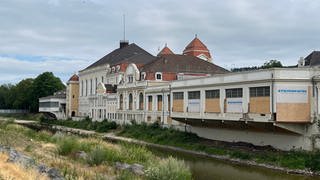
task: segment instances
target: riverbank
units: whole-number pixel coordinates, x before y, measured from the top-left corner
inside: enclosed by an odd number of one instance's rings
[[[320,163],[320,152],[308,152],[299,150],[287,152],[279,151],[270,147],[262,147],[241,143],[229,143],[209,140],[201,138],[194,134],[183,132],[168,128],[162,128],[156,124],[149,125],[145,124],[133,124],[116,129],[116,135],[128,138],[131,138],[130,141],[136,143],[155,147],[157,146],[161,148],[171,149],[177,151],[189,153],[236,163],[257,166],[289,173],[312,175],[319,175]],[[63,125],[64,121],[50,121],[51,125],[56,124]],[[115,136],[110,139],[121,140]],[[78,121],[77,123],[82,123]]]
[[[295,150],[287,152],[277,150],[270,147],[260,147],[242,143],[229,143],[205,139],[201,138],[194,134],[180,131],[169,128],[162,128],[156,124],[149,125],[145,124],[134,124],[122,127],[124,128],[116,135],[136,139],[151,143],[173,147],[188,151],[192,151],[193,153],[206,156],[229,161],[231,162],[247,164],[282,171],[289,173],[293,173],[311,175],[319,175],[320,167],[320,152],[310,152],[298,150]]]
[[[109,143],[104,141],[98,137],[82,138],[78,136],[74,136],[70,135],[66,136],[60,133],[51,134],[51,132],[42,130],[36,131],[19,125],[6,122],[0,122],[0,144],[11,147],[13,147],[19,151],[24,153],[33,158],[40,163],[47,164],[60,170],[66,179],[159,179],[159,177],[164,177],[167,179],[191,179],[191,174],[184,162],[171,157],[165,158],[158,157],[143,146],[139,146],[125,143],[115,144]]]

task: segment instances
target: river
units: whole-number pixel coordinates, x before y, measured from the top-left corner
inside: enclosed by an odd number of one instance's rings
[[[192,173],[194,179],[198,180],[212,180],[210,179],[217,180],[320,180],[320,177],[313,177],[300,175],[288,174],[281,172],[264,168],[250,166],[248,165],[241,165],[214,159],[202,157],[174,151],[161,149],[161,150],[151,148],[149,149],[159,156],[163,157],[172,156],[185,161],[188,166],[189,166]]]

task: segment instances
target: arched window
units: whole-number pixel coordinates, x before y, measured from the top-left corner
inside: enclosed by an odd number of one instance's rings
[[[123,110],[123,95],[121,93],[120,98],[120,108],[118,109]]]
[[[144,100],[143,93],[140,93],[139,96],[139,109],[142,110],[143,110],[144,102]]]
[[[132,94],[130,92],[129,97],[129,110],[132,110],[133,100]]]

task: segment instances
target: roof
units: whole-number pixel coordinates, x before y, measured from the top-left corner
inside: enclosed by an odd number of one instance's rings
[[[311,65],[309,66],[316,66],[320,65],[320,51],[313,51],[312,53],[308,55],[305,59],[305,65],[307,66]]]
[[[66,90],[62,90],[57,92],[56,92],[52,95],[44,97],[38,98],[41,99],[50,99],[50,98],[65,99],[66,97]]]
[[[127,62],[139,64],[144,64],[148,63],[154,59],[154,56],[149,53],[134,43],[131,44],[122,48],[119,48],[106,55],[99,60],[84,69],[88,69],[107,64],[114,65]]]
[[[72,75],[68,81],[79,81],[79,76],[76,74],[73,75],[73,77]]]
[[[171,49],[167,47],[167,44],[158,54],[159,57],[161,55],[174,54],[171,50]]]
[[[206,61],[194,56],[184,55],[170,54],[172,55],[163,55],[159,57],[158,57],[152,62],[147,64],[141,68],[141,72],[164,72],[185,73],[197,73],[214,74],[218,74],[225,73],[229,72],[229,71],[221,67],[207,61]]]
[[[200,41],[200,38],[199,40],[196,36],[185,48],[183,52],[183,54],[185,54],[190,51],[200,50],[202,51],[206,51],[210,52],[209,51],[205,44]]]

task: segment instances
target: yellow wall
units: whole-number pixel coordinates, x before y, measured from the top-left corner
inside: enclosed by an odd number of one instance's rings
[[[177,100],[173,100],[173,107],[172,111],[175,112],[183,112],[183,106],[184,108],[183,103],[183,99],[179,99]]]
[[[69,93],[70,91],[69,97],[70,109],[68,109],[69,113],[68,111],[69,116],[71,116],[73,110],[75,112],[75,116],[78,116],[79,100],[79,83],[70,83],[69,86],[70,90]]]
[[[249,111],[250,113],[265,114],[269,114],[270,112],[270,98],[269,96],[267,97],[250,97],[249,107]]]
[[[219,113],[221,112],[220,105],[220,100],[219,98],[216,98],[212,99],[206,99],[205,104],[205,112],[212,113]]]

